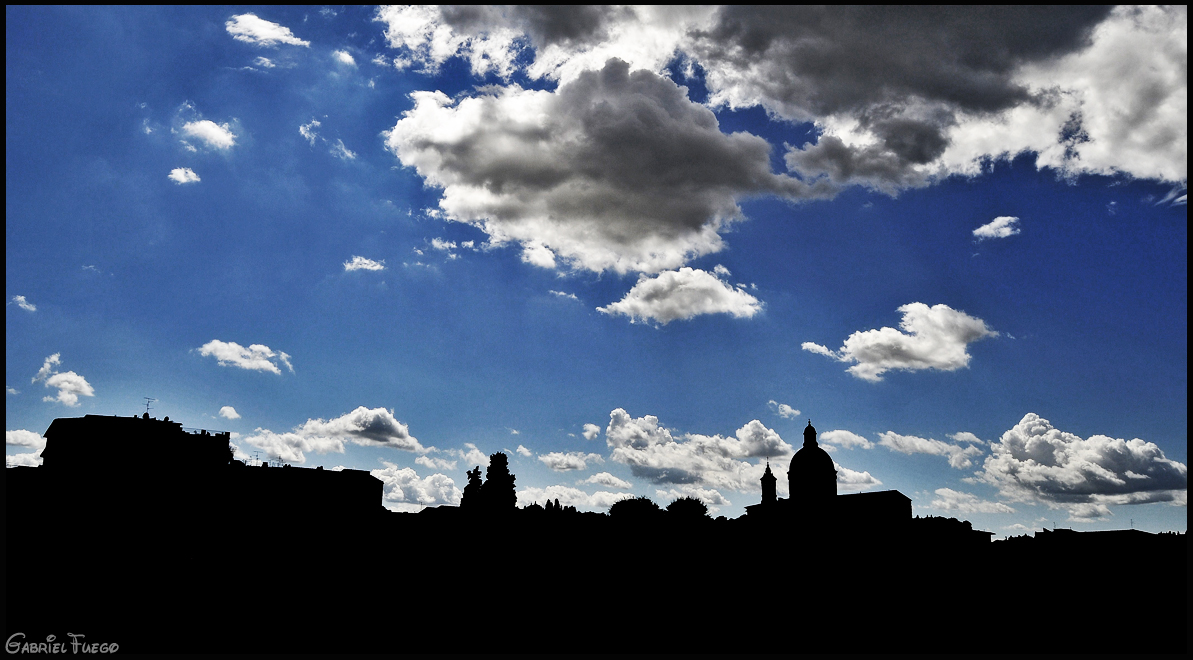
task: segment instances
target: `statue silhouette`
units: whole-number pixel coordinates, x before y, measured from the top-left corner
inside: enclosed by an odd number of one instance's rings
[[[480,468],[478,465],[474,470],[466,471],[468,482],[463,491],[460,508],[477,509],[482,508],[482,483],[480,475]]]

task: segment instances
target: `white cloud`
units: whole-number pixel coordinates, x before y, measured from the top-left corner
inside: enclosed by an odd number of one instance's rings
[[[940,304],[931,307],[919,302],[901,306],[898,311],[904,314],[899,326],[903,331],[888,327],[874,330],[853,332],[838,351],[834,352],[824,346],[809,342],[802,343],[803,350],[827,356],[842,362],[857,362],[846,370],[857,377],[873,382],[881,381],[883,373],[890,370],[914,371],[928,369],[951,371],[967,367],[970,359],[967,349],[968,344],[987,337],[994,337],[1000,334],[988,328],[982,320]]]
[[[437,237],[432,239],[431,243],[431,247],[436,250],[443,251],[449,251],[457,248],[456,242],[448,241]]]
[[[834,461],[834,466],[837,471],[837,488],[838,492],[861,492],[882,485],[881,481],[874,477],[867,471],[856,471],[842,466]]]
[[[538,460],[553,470],[558,471],[583,470],[587,469],[589,463],[603,463],[604,459],[599,455],[594,453],[574,452],[552,452],[538,456]]]
[[[6,445],[11,446],[28,448],[34,450],[30,452],[6,455],[5,467],[29,466],[33,467],[41,465],[42,461],[41,454],[46,444],[46,439],[36,432],[21,430],[6,430]]]
[[[231,406],[224,406],[219,409],[218,416],[231,420],[240,419],[241,415]]]
[[[1015,509],[1003,503],[983,500],[972,494],[953,490],[948,488],[940,488],[935,490],[936,497],[932,500],[928,506],[933,509],[958,511],[962,513],[1014,513]]]
[[[386,6],[379,9],[375,20],[386,23],[385,34],[388,45],[401,53],[392,61],[396,68],[403,69],[418,65],[421,72],[434,73],[449,58],[458,54],[468,60],[473,74],[482,76],[491,71],[507,79],[514,71],[514,61],[519,49],[515,42],[518,34],[505,25],[500,7],[490,6],[459,7],[454,9],[474,12],[480,14],[472,22],[485,27],[472,33],[456,33],[448,23],[442,20],[441,7],[421,5]]]
[[[962,446],[933,439],[902,435],[891,432],[881,432],[878,444],[886,447],[891,450],[906,454],[926,454],[943,456],[947,457],[950,466],[957,469],[969,468],[973,465],[972,457],[982,455],[982,450],[972,445]]]
[[[168,178],[180,185],[190,183],[196,183],[202,180],[191,168],[175,168],[169,172]]]
[[[315,129],[321,126],[321,122],[313,118],[308,124],[300,125],[299,130],[300,134],[304,139],[308,140],[309,144],[313,147],[318,137]]]
[[[385,468],[373,470],[369,473],[383,482],[383,502],[391,509],[401,511],[417,511],[428,506],[447,505],[458,506],[463,493],[449,476],[437,473],[421,479],[413,468],[402,468],[390,462],[384,462]]]
[[[985,239],[1004,238],[1021,233],[1018,224],[1019,218],[1011,216],[1000,216],[988,223],[979,227],[973,231],[973,235],[980,241]]]
[[[277,66],[273,61],[268,58],[261,56],[254,59],[254,64],[260,67],[268,69],[270,68],[274,68]]]
[[[967,432],[959,432],[947,436],[959,443],[964,442],[979,445],[984,445],[985,443],[973,433]]]
[[[572,299],[573,300],[578,300],[578,298],[575,294],[563,292],[562,291],[550,290],[549,293],[559,297]]]
[[[466,450],[449,450],[460,458],[465,464],[465,466],[478,466],[487,467],[489,464],[489,456],[483,452],[473,443],[463,443]]]
[[[365,270],[374,271],[385,270],[384,260],[376,261],[360,256],[354,256],[349,260],[343,263],[345,271]]]
[[[1041,502],[1052,508],[1066,508],[1073,519],[1094,519],[1111,515],[1108,506],[1154,502],[1166,502],[1187,506],[1187,465],[1168,459],[1156,444],[1139,439],[1126,440],[1094,435],[1086,439],[1053,427],[1049,421],[1029,412],[1021,421],[990,445],[991,455],[987,457],[977,476],[979,480],[997,487],[1002,497],[1014,502]]]
[[[24,295],[17,295],[12,297],[10,304],[16,304],[19,308],[28,312],[36,312],[37,308],[34,304],[28,301]]]
[[[424,447],[410,434],[407,426],[396,419],[393,412],[384,408],[369,409],[361,406],[350,412],[332,420],[312,419],[286,433],[277,433],[261,428],[255,429],[254,434],[244,440],[284,462],[305,463],[305,452],[326,453],[344,453],[346,443],[368,446],[378,446],[415,452],[425,453],[433,449]]]
[[[19,395],[20,391],[10,386],[6,386],[6,395]]]
[[[758,299],[705,271],[684,266],[676,271],[663,271],[653,278],[643,275],[622,300],[596,309],[606,314],[628,316],[632,322],[655,321],[664,325],[674,320],[686,320],[702,314],[726,313],[738,318],[749,318],[761,311],[763,305]]]
[[[39,454],[46,444],[46,439],[39,434],[31,431],[20,429],[22,430],[6,430],[6,446],[27,447],[33,449]]]
[[[54,388],[58,390],[57,395],[44,397],[43,401],[57,401],[67,406],[74,407],[79,405],[78,398],[81,396],[94,397],[94,390],[84,377],[72,371],[60,372],[55,368],[61,365],[60,353],[55,353],[45,359],[43,365],[30,382],[36,383],[42,381],[47,388]]]
[[[182,132],[186,135],[201,141],[211,148],[226,151],[235,145],[236,136],[229,123],[219,124],[209,120],[198,120],[185,123],[182,127]]]
[[[864,449],[869,449],[873,447],[873,443],[861,436],[846,430],[832,430],[820,434],[819,438],[821,442],[839,446],[849,449],[856,447]]]
[[[779,416],[785,419],[795,419],[801,414],[799,410],[795,409],[788,404],[780,403],[774,400],[769,400],[768,404]]]
[[[335,50],[332,54],[335,60],[344,65],[355,67],[357,66],[356,62],[352,55],[346,51],[342,50]]]
[[[711,110],[691,101],[676,83],[648,71],[631,71],[624,61],[611,60],[599,71],[588,71],[553,91],[525,90],[517,86],[479,88],[475,96],[455,100],[440,92],[417,92],[411,95],[415,105],[385,135],[386,146],[404,165],[415,169],[428,185],[442,189],[439,205],[446,219],[474,225],[489,235],[491,245],[521,244],[524,261],[547,268],[563,265],[592,271],[653,272],[678,268],[691,258],[723,249],[719,230],[743,217],[736,201],[741,197],[773,194],[803,198],[823,194],[794,178],[770,172],[770,145],[763,139],[743,132],[724,134]]]
[[[530,457],[534,454],[531,450],[520,444],[519,444],[515,450],[518,455],[525,457]]]
[[[342,140],[337,139],[328,152],[335,157],[344,160],[356,160],[357,154],[348,149],[344,144]]]
[[[682,485],[678,488],[673,488],[665,490],[659,489],[655,491],[656,496],[664,506],[673,501],[687,497],[691,497],[701,501],[708,507],[710,513],[715,514],[721,506],[731,505],[731,502],[715,489],[709,489],[701,488],[690,485]]]
[[[795,450],[776,433],[757,420],[753,420],[736,431],[735,437],[711,436],[689,433],[676,438],[669,429],[660,426],[657,417],[649,415],[632,419],[625,410],[620,408],[610,412],[610,423],[606,430],[606,441],[611,450],[610,459],[629,466],[633,475],[657,484],[690,484],[698,487],[747,492],[760,492],[760,480],[765,468],[764,459],[788,460]],[[787,488],[784,480],[779,489]]]
[[[235,40],[263,47],[275,47],[282,44],[309,47],[310,42],[299,39],[287,27],[259,18],[254,13],[232,16],[225,24],[226,30]]]
[[[600,472],[576,483],[581,484],[588,484],[628,490],[632,488],[632,484],[613,475],[607,472]]]
[[[432,457],[428,455],[423,455],[415,458],[415,463],[436,470],[457,470],[457,462],[439,458]]]
[[[587,440],[595,440],[600,434],[601,430],[598,425],[590,423],[584,423],[582,435]]]
[[[616,493],[604,491],[589,494],[584,491],[573,487],[560,485],[552,485],[545,488],[532,487],[526,488],[517,492],[518,507],[525,507],[537,502],[541,504],[550,501],[559,500],[561,505],[574,507],[584,510],[607,510],[616,501],[632,497],[630,493]]]
[[[278,365],[283,364],[292,374],[294,371],[289,359],[289,355],[280,351],[274,351],[267,346],[259,344],[253,344],[246,348],[234,342],[225,342],[218,340],[212,340],[202,346],[198,349],[201,356],[212,356],[216,358],[220,366],[233,366],[248,370],[264,371],[280,375],[281,371]]]

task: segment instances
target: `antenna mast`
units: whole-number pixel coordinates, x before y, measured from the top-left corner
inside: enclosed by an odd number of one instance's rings
[[[155,398],[147,397],[143,397],[145,401],[146,408],[145,413],[148,414],[151,408],[151,402],[158,400]]]

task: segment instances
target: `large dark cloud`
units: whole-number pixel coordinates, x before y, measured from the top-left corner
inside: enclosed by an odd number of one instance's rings
[[[715,99],[734,105],[761,104],[779,115],[802,122],[830,116],[849,117],[873,142],[852,147],[839,140],[791,150],[787,165],[807,178],[824,177],[836,183],[858,182],[889,192],[928,181],[923,166],[938,159],[950,144],[949,131],[957,124],[957,113],[980,115],[1004,111],[1024,103],[1049,103],[1048,96],[1030,90],[1014,76],[1023,65],[1065,55],[1089,45],[1091,32],[1111,12],[1109,7],[729,7],[722,9],[711,28],[693,31],[693,52],[707,71]]]
[[[899,102],[911,96],[947,103],[969,111],[1000,111],[1025,100],[1030,93],[1012,79],[1012,72],[1024,62],[1064,55],[1087,44],[1091,30],[1109,14],[1111,7],[856,7],[728,6],[721,11],[713,28],[697,32],[698,53],[705,66],[742,71],[764,63],[773,76],[755,81],[773,102],[782,103],[782,110],[808,118],[846,111],[860,111],[877,104]]]
[[[550,267],[560,258],[578,269],[651,272],[678,267],[693,257],[721,250],[720,228],[742,215],[736,201],[742,196],[770,194],[799,198],[831,194],[827,182],[812,186],[770,170],[770,144],[753,134],[722,132],[712,111],[689,100],[685,89],[652,71],[632,71],[626,62],[611,58],[600,71],[586,71],[554,92],[523,90],[517,87],[491,88],[457,103],[439,93],[417,93],[415,106],[386,135],[388,148],[429,182],[444,189],[441,206],[449,218],[481,227],[496,242],[521,242],[525,261]]]

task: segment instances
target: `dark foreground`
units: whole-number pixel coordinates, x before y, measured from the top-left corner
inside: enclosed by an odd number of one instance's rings
[[[793,533],[790,526],[735,520],[632,523],[594,514],[548,517],[517,512],[501,517],[383,514],[361,518],[288,519],[282,516],[197,515],[171,511],[36,511],[8,500],[5,640],[71,642],[68,633],[83,634],[87,643],[117,643],[119,652],[679,652],[1187,652],[1187,536],[1154,536],[1091,548],[1026,539],[988,543],[954,543],[900,534],[868,535],[839,530],[814,535]]]

